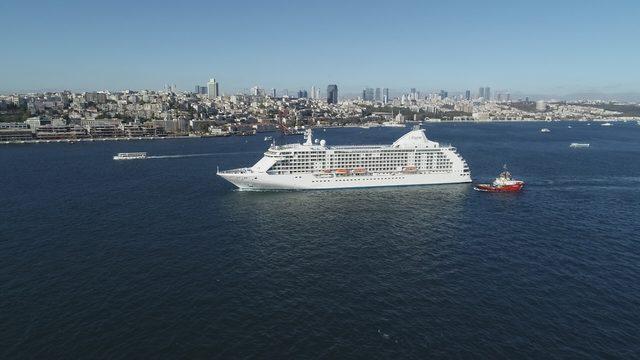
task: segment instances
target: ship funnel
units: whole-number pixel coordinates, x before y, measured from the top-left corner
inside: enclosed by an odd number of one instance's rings
[[[306,143],[305,141],[304,145],[313,145],[312,129],[307,129],[305,132],[305,137]]]

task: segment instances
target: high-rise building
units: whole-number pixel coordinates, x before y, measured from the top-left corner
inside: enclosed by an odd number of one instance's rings
[[[381,101],[382,99],[381,90],[380,88],[376,88],[375,91],[375,101]]]
[[[484,92],[485,90],[484,86],[479,88],[478,98],[484,98],[485,96]]]
[[[299,90],[297,94],[298,96],[298,98],[307,98],[308,96],[308,94],[306,90]]]
[[[466,90],[465,93],[465,100],[470,100],[471,98],[471,92],[470,90]]]
[[[390,100],[389,93],[389,89],[387,88],[383,88],[383,102],[386,103]]]
[[[262,89],[258,86],[255,86],[251,88],[251,94],[254,96],[260,96],[261,92]]]
[[[444,99],[448,97],[448,92],[444,90],[441,90],[439,94],[442,100],[443,99]]]
[[[507,102],[510,101],[510,93],[506,93],[505,95],[505,99]]]
[[[200,86],[198,85],[195,86],[195,90],[194,92],[195,94],[199,94],[200,92]]]
[[[485,99],[489,101],[490,99],[491,101],[491,98],[490,87],[485,87],[484,95]]]
[[[365,88],[363,91],[362,95],[362,99],[365,101],[373,101],[374,99],[374,89],[372,88]]]
[[[277,89],[273,88],[271,90],[272,97],[275,98],[276,96],[276,90]]]
[[[215,98],[219,96],[219,85],[214,78],[211,78],[207,84],[208,96],[210,98]]]
[[[310,98],[312,99],[316,99],[316,88],[317,87],[313,86],[311,88]]]
[[[332,85],[328,85],[327,90],[327,103],[330,104],[337,104],[338,102],[338,89],[337,85],[333,84]]]

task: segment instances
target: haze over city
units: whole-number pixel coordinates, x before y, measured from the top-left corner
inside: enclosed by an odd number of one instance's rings
[[[385,87],[402,91],[414,86],[425,91],[447,89],[452,92],[489,85],[498,90],[531,96],[618,97],[622,100],[638,100],[640,50],[635,45],[640,28],[636,18],[640,5],[632,1],[594,2],[565,1],[561,2],[459,1],[454,3],[410,1],[400,3],[372,1],[272,2],[218,2],[196,1],[187,3],[159,1],[93,3],[74,1],[64,3],[8,1],[0,4],[0,28],[4,34],[4,54],[0,59],[0,93],[67,89],[82,91],[136,89],[161,89],[164,84],[176,84],[179,89],[188,90],[214,76],[221,82],[223,94],[231,94],[256,86],[292,90],[336,83],[340,85],[342,95],[357,94],[365,87]]]

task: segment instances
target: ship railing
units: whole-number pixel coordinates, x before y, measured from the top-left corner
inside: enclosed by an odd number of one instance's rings
[[[330,149],[376,149],[387,148],[391,148],[391,146],[389,145],[338,145],[334,146],[331,146]]]
[[[216,173],[221,174],[247,174],[252,172],[251,168],[236,168],[238,169],[220,170]]]

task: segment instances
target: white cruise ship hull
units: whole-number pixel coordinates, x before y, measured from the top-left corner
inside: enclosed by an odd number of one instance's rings
[[[416,128],[389,145],[327,146],[324,140],[314,145],[310,129],[304,144],[291,144],[280,146],[274,144],[264,153],[264,157],[251,167],[220,171],[216,173],[242,190],[297,190],[359,188],[467,183],[471,182],[470,171],[464,159],[459,155],[454,147],[442,146],[438,143],[427,139],[424,130]]]
[[[409,186],[466,183],[472,182],[469,173],[428,173],[406,174],[402,173],[394,174],[375,174],[342,176],[331,174],[327,175],[309,174],[273,175],[265,173],[252,173],[248,168],[247,171],[221,172],[217,174],[244,191],[290,190],[334,189],[349,188],[361,188],[395,186]]]

